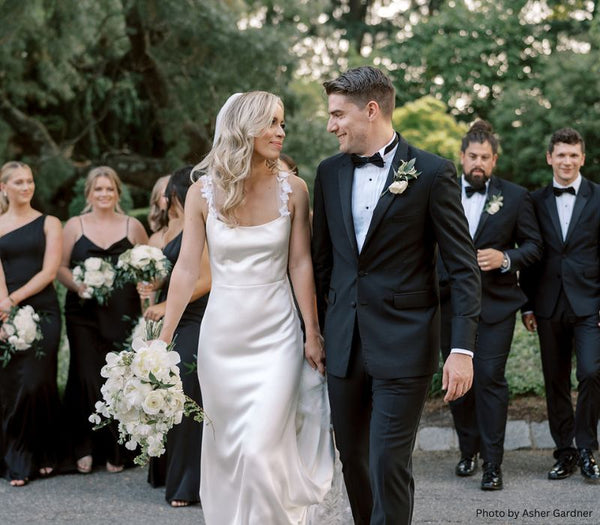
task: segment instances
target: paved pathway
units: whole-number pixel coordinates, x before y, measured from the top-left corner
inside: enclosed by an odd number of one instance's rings
[[[586,484],[579,473],[566,480],[553,482],[544,478],[553,461],[549,450],[529,450],[507,451],[503,467],[506,489],[496,492],[484,492],[479,489],[480,470],[471,478],[456,478],[452,473],[457,457],[456,451],[430,452],[417,451],[415,455],[416,493],[414,524],[495,524],[518,523],[528,524],[595,525],[600,523],[600,485]],[[0,525],[26,524],[121,525],[186,524],[203,525],[202,510],[197,506],[172,510],[164,500],[164,490],[151,488],[145,481],[146,474],[143,469],[132,469],[120,474],[110,474],[100,470],[86,476],[74,474],[36,481],[23,488],[11,488],[5,480],[0,480]],[[327,521],[327,525],[351,525],[346,501],[341,501],[337,514]]]

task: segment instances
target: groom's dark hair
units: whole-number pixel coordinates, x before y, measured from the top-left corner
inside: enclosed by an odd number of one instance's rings
[[[585,153],[585,143],[583,138],[579,132],[572,128],[566,127],[567,128],[562,128],[554,132],[550,139],[548,147],[548,152],[552,154],[555,144],[562,143],[572,145],[580,144],[582,153]]]
[[[349,97],[358,106],[362,108],[371,100],[376,101],[384,115],[391,117],[395,106],[395,89],[389,77],[382,70],[369,66],[361,66],[347,71],[334,80],[324,82],[323,85],[327,95],[334,94],[340,94]]]

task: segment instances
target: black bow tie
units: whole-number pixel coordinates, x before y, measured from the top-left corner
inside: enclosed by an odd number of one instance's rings
[[[569,193],[575,196],[576,192],[574,188],[572,187],[567,187],[563,188],[553,187],[553,192],[555,197],[559,197],[565,193]]]
[[[467,198],[471,198],[472,197],[474,193],[479,193],[483,195],[485,195],[486,191],[486,187],[484,186],[481,188],[475,188],[471,186],[465,186],[465,191]]]
[[[357,167],[361,167],[369,163],[371,163],[381,168],[384,167],[384,162],[383,158],[379,152],[369,157],[365,157],[354,154],[351,155],[351,160],[355,168]],[[396,133],[392,142],[386,147],[384,151],[384,156],[388,153],[396,146],[399,141],[398,134]]]

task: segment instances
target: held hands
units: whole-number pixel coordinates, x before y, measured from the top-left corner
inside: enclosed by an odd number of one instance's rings
[[[526,313],[522,315],[522,322],[525,327],[528,331],[534,333],[537,329],[537,321],[534,314],[532,313]]]
[[[501,268],[504,256],[503,252],[492,248],[487,249],[477,250],[477,262],[482,272],[483,271],[489,271]]]
[[[154,292],[158,289],[155,285],[158,283],[154,282],[141,281],[136,284],[136,288],[140,298],[144,300],[148,298],[148,300],[152,298]]]
[[[325,372],[325,352],[323,344],[323,337],[319,334],[315,334],[313,335],[307,335],[305,346],[305,357],[308,363],[312,368],[318,370],[323,376]]]
[[[472,358],[468,355],[457,353],[451,353],[446,360],[443,368],[442,389],[447,391],[444,400],[446,402],[452,401],[461,397],[468,392],[472,385],[473,377],[473,369]]]

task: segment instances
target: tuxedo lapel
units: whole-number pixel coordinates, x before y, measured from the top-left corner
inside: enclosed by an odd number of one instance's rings
[[[345,155],[342,159],[342,163],[339,168],[338,175],[338,184],[343,220],[348,237],[355,254],[358,254],[358,249],[352,213],[352,191],[354,172],[354,168],[349,155]]]
[[[408,161],[408,143],[400,136],[397,149],[388,174],[383,191],[386,193],[380,197],[374,210],[372,217],[365,239],[361,253],[364,253],[367,246],[376,229],[381,221],[390,205],[394,202],[394,199],[403,197],[394,194],[386,190],[393,181],[393,177],[402,160]]]
[[[485,211],[489,203],[493,197],[501,195],[501,190],[499,181],[496,177],[492,176],[489,183],[488,194],[480,218],[473,240],[474,244],[476,244],[481,233],[490,215],[487,211]]]
[[[543,196],[544,203],[549,214],[558,239],[561,244],[564,244],[556,203],[556,199],[553,192],[552,187],[552,183],[546,187],[544,197]]]
[[[590,195],[590,187],[588,182],[586,179],[582,179],[579,191],[576,198],[574,205],[570,222],[565,241],[566,244],[570,237],[578,222],[584,207],[587,203]]]

